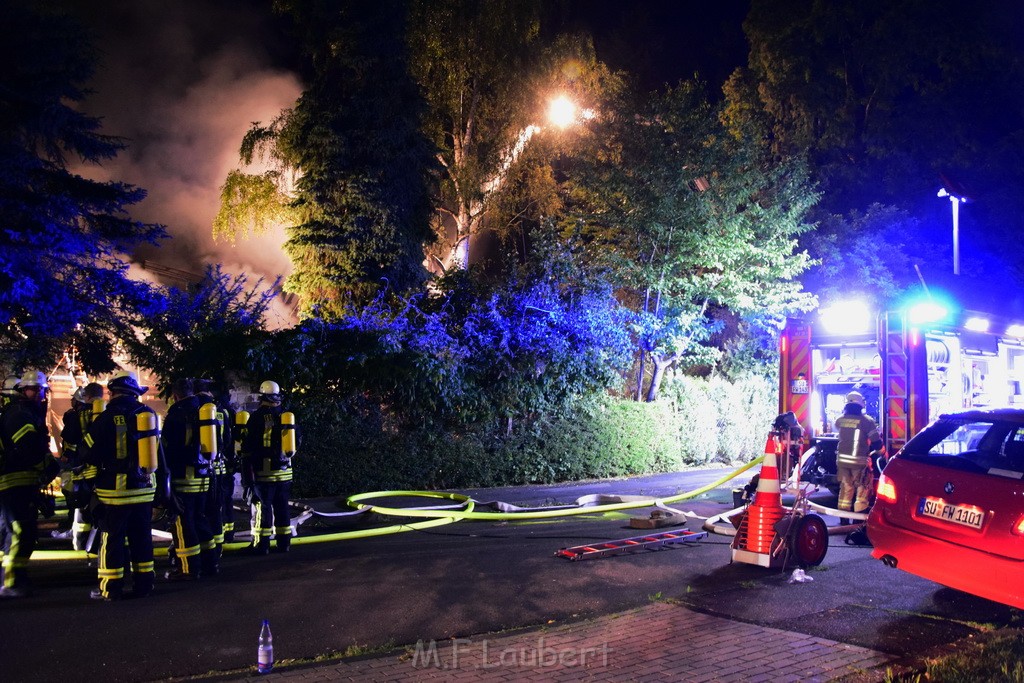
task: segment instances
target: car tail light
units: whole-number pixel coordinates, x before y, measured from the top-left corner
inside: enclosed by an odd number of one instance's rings
[[[879,499],[891,503],[895,503],[897,499],[896,488],[892,480],[882,473],[879,478],[876,491],[877,497]]]
[[[1013,533],[1019,535],[1024,536],[1024,516],[1021,516],[1015,524],[1012,529]]]

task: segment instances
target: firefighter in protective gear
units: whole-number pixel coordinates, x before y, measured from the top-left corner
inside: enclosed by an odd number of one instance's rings
[[[293,475],[291,462],[297,442],[293,415],[283,411],[279,386],[273,381],[264,381],[260,387],[260,405],[249,417],[246,434],[241,446],[243,462],[243,484],[254,489],[252,497],[254,508],[253,542],[255,554],[267,554],[270,549],[271,536],[275,536],[277,552],[288,552],[291,539],[289,500]]]
[[[61,452],[63,468],[70,472],[70,484],[64,495],[69,509],[73,510],[72,537],[74,550],[92,550],[87,547],[89,538],[93,530],[93,516],[89,508],[97,470],[95,466],[88,466],[82,460],[80,450],[84,450],[81,445],[93,419],[93,401],[103,397],[104,390],[101,384],[93,382],[76,390],[72,398],[72,408],[64,413],[61,434]]]
[[[251,477],[247,485],[245,475],[246,467],[243,460],[241,447],[247,433],[248,426],[249,412],[243,409],[236,412],[232,429],[233,449],[232,472],[240,474],[243,487],[242,498],[246,507],[250,509],[252,522],[251,529],[257,528],[258,523],[254,514],[255,506],[251,504],[253,491]],[[232,541],[234,536],[234,516],[232,507],[226,518],[231,527],[225,527],[225,538],[226,542]],[[234,477],[232,473],[232,487],[234,484]]]
[[[20,377],[16,375],[9,375],[4,381],[2,389],[0,389],[0,409],[13,402],[19,396],[18,387],[20,381]]]
[[[215,382],[210,379],[196,379],[196,393],[204,403],[213,403],[216,410],[216,454],[212,462],[211,490],[207,503],[207,517],[219,549],[228,538],[229,533],[233,536],[234,529],[232,500],[234,489],[234,475],[236,471],[234,464],[234,444],[232,431],[235,415],[226,396],[214,396]]]
[[[89,596],[98,600],[116,600],[124,597],[125,581],[125,549],[127,545],[131,560],[132,594],[136,598],[150,595],[154,585],[154,570],[151,519],[155,489],[151,477],[157,466],[159,435],[154,411],[140,402],[138,398],[149,389],[139,384],[134,372],[122,371],[115,374],[107,383],[110,399],[104,411],[93,420],[83,441],[85,448],[82,456],[85,463],[97,469],[94,494],[99,504],[95,513],[100,535],[98,574],[99,585]],[[151,425],[146,428],[139,428],[143,424]]]
[[[863,395],[854,391],[848,394],[842,416],[835,421],[839,437],[837,449],[837,464],[840,487],[838,506],[839,510],[851,510],[855,512],[864,512],[870,507],[874,481],[871,453],[884,450],[884,445],[874,420],[864,413],[866,402]]]
[[[20,396],[3,409],[0,427],[0,513],[6,532],[3,550],[3,586],[0,590],[0,598],[27,597],[31,591],[27,574],[28,563],[38,538],[37,520],[41,483],[53,479],[60,468],[50,453],[45,404],[48,385],[45,374],[30,369],[20,378],[19,388]]]
[[[215,556],[216,546],[206,515],[206,501],[210,491],[211,454],[204,453],[200,439],[200,409],[203,402],[193,392],[193,381],[183,377],[175,382],[172,389],[173,403],[168,410],[164,424],[162,444],[170,473],[172,493],[176,503],[175,518],[172,528],[173,548],[177,564],[166,573],[166,578],[173,580],[199,578],[204,571],[211,575],[218,573],[219,564]]]
[[[201,443],[205,453],[209,453],[211,462],[210,489],[206,498],[205,514],[212,534],[215,546],[212,555],[214,565],[218,566],[225,537],[224,489],[229,485],[227,506],[229,516],[233,489],[233,474],[229,473],[228,459],[233,447],[231,440],[231,422],[234,413],[213,395],[214,381],[210,379],[195,379],[194,384],[196,394],[203,406],[200,416]]]

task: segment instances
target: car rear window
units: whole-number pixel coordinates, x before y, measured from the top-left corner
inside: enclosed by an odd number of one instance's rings
[[[926,462],[935,465],[1016,478],[1024,477],[1024,424],[996,420],[988,421],[954,418],[943,418],[930,425],[911,440],[900,453],[900,457]]]

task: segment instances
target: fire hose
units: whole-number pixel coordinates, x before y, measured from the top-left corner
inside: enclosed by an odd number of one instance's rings
[[[578,498],[574,504],[533,508],[523,508],[501,502],[481,503],[464,494],[413,490],[381,491],[356,494],[348,497],[345,502],[354,510],[334,513],[320,512],[307,505],[300,505],[302,512],[299,517],[304,521],[315,515],[327,517],[352,516],[373,512],[390,517],[406,517],[423,520],[380,527],[297,537],[293,537],[291,544],[298,545],[360,539],[437,527],[464,520],[487,521],[504,521],[530,519],[543,519],[608,512],[646,507],[655,507],[680,514],[669,505],[691,499],[718,487],[761,463],[763,455],[708,484],[673,496],[658,497],[631,495],[591,494]],[[31,556],[31,561],[48,561],[85,560],[95,556],[83,550],[36,550]],[[456,501],[452,504],[416,507],[395,507],[378,505],[368,502],[382,498],[406,498],[410,497]],[[240,550],[250,547],[250,542],[224,543],[224,550]],[[168,552],[166,547],[154,548],[154,556],[164,556]],[[494,507],[494,511],[478,510],[482,507]],[[296,517],[291,524],[297,526]]]

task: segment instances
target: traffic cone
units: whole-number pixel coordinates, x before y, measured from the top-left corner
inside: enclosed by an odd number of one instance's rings
[[[746,549],[751,552],[766,554],[770,552],[771,545],[776,534],[774,525],[785,516],[785,512],[781,504],[781,493],[777,461],[773,442],[770,438],[769,445],[773,446],[769,453],[767,445],[757,487],[753,501],[747,510]]]

